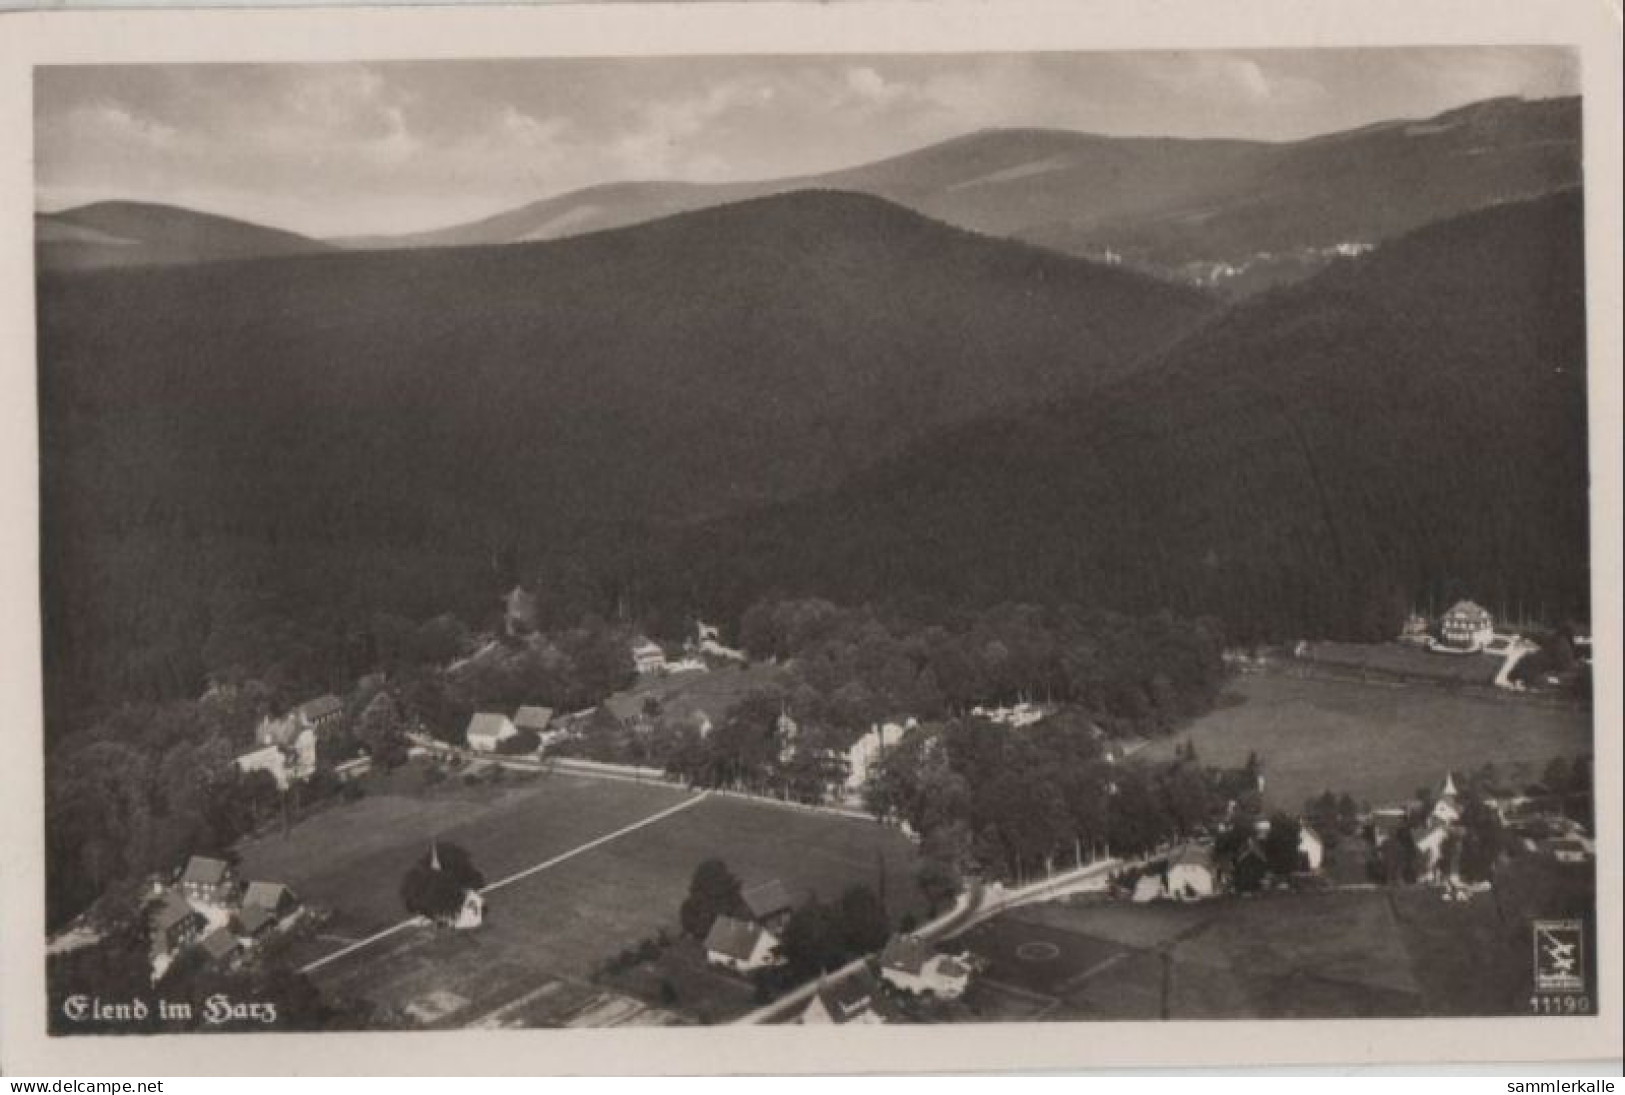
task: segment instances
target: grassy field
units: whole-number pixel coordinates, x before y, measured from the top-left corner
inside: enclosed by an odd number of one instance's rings
[[[1504,775],[1536,780],[1550,758],[1592,755],[1591,714],[1580,709],[1457,693],[1431,686],[1361,683],[1260,673],[1233,679],[1216,709],[1176,735],[1152,743],[1140,756],[1153,760],[1170,759],[1176,746],[1191,741],[1204,763],[1239,767],[1254,750],[1265,763],[1267,803],[1275,808],[1298,811],[1307,798],[1328,789],[1374,805],[1408,800],[1420,786],[1439,780],[1447,769],[1473,771],[1493,761]]]
[[[1486,654],[1448,654],[1433,652],[1414,645],[1399,643],[1364,644],[1319,641],[1306,644],[1301,656],[1306,660],[1340,668],[1487,686],[1493,682],[1503,663],[1503,657]]]
[[[978,926],[948,946],[968,949],[987,964],[960,1017],[973,1020],[1014,1019],[1039,1014],[1048,1019],[1311,1018],[1495,1015],[1524,1015],[1529,979],[1528,932],[1522,916],[1508,916],[1492,894],[1462,904],[1441,902],[1437,890],[1415,887],[1401,890],[1349,890],[1222,899],[1191,905],[1131,905],[1096,901],[1058,902],[1015,910]]]
[[[833,897],[854,881],[884,888],[893,917],[923,912],[913,879],[913,847],[895,831],[870,822],[714,795],[690,807],[490,894],[485,926],[467,934],[412,928],[320,968],[314,976],[328,991],[370,1000],[410,1022],[433,1026],[539,1026],[677,1022],[693,1016],[681,994],[668,1010],[590,983],[601,961],[662,929],[677,932],[677,911],[696,863],[719,855],[747,885],[777,877],[797,896]],[[344,940],[403,918],[396,891],[401,874],[434,832],[466,846],[491,881],[692,798],[671,786],[588,780],[554,775],[523,786],[428,791],[410,784],[319,815],[295,830],[291,841],[273,837],[243,851],[249,874],[288,880],[306,899],[334,909],[322,945],[334,951]],[[742,980],[736,994],[719,985],[706,986],[704,1016],[711,1019],[749,1009],[750,991]]]

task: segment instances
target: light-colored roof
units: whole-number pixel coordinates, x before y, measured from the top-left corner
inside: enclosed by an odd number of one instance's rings
[[[745,904],[754,918],[760,920],[792,908],[794,903],[788,891],[780,880],[772,879],[744,890],[742,896]]]
[[[467,729],[467,738],[482,737],[500,738],[511,735],[514,726],[504,714],[481,712],[472,716]]]
[[[292,898],[291,891],[282,882],[254,881],[249,883],[242,901],[244,906],[256,906],[273,910],[277,908],[285,898]]]
[[[210,886],[219,884],[224,881],[229,870],[229,865],[223,860],[202,856],[193,856],[188,860],[183,877],[184,882]]]
[[[717,917],[706,937],[705,946],[706,950],[739,960],[747,960],[753,956],[760,938],[769,934],[757,924],[724,915]]]
[[[520,706],[513,720],[516,728],[542,731],[549,726],[553,717],[553,708],[538,706]]]
[[[1471,600],[1461,600],[1454,605],[1445,613],[1445,617],[1468,616],[1476,618],[1486,617],[1490,615],[1486,609]]]

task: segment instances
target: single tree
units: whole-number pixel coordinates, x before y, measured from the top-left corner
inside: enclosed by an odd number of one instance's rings
[[[711,858],[699,863],[692,876],[689,891],[679,910],[679,922],[685,933],[697,939],[705,939],[718,915],[739,916],[744,912],[740,881],[720,859]]]

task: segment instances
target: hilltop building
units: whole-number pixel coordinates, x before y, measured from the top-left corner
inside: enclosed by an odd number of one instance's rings
[[[1472,601],[1463,600],[1455,604],[1440,619],[1440,631],[1445,644],[1464,649],[1477,649],[1488,645],[1494,638],[1494,619],[1487,610]]]

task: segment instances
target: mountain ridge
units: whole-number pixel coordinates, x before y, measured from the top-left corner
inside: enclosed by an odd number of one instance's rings
[[[171,264],[278,255],[318,253],[335,249],[333,245],[300,234],[231,217],[160,203],[111,199],[35,215],[36,249],[42,268],[52,269]]]
[[[1227,287],[1239,295],[1306,276],[1325,265],[1337,245],[1368,246],[1426,223],[1501,200],[1536,196],[1579,182],[1579,100],[1570,97],[1534,100],[1504,98],[1463,105],[1428,118],[1391,120],[1300,140],[1273,142],[1230,138],[1116,137],[1046,128],[987,128],[867,163],[811,175],[733,183],[642,181],[594,186],[550,196],[477,221],[401,236],[342,241],[372,247],[426,247],[561,237],[790,190],[828,188],[875,194],[957,227],[1020,240],[1080,257],[1126,263],[1162,278]]]

